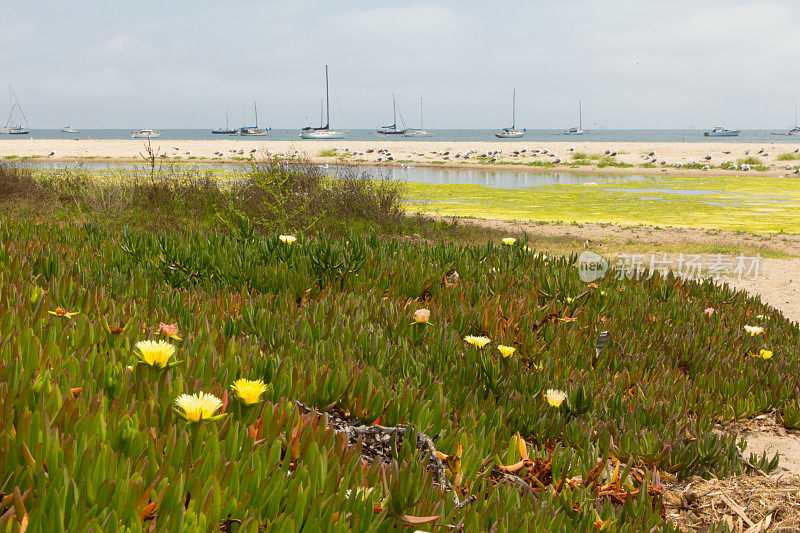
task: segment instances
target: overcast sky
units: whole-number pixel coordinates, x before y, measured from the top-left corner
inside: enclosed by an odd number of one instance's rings
[[[583,126],[590,128],[708,128],[715,125],[749,129],[787,128],[794,120],[795,106],[800,100],[800,1],[695,0],[425,1],[165,1],[118,2],[105,0],[44,1],[0,0],[0,85],[12,83],[33,128],[61,128],[71,115],[73,125],[82,128],[208,128],[222,126],[229,106],[232,126],[241,124],[245,105],[252,123],[252,101],[258,101],[260,126],[295,128],[319,122],[319,102],[324,90],[324,64],[331,65],[333,127],[368,128],[391,122],[391,96],[394,91],[409,125],[417,125],[419,97],[425,100],[426,125],[435,128],[498,128],[510,124],[512,87],[517,89],[517,126],[530,128],[566,128],[577,124],[577,101],[583,101]],[[9,103],[0,96],[4,125]]]

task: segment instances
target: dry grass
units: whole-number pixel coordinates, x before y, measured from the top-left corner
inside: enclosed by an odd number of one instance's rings
[[[800,531],[800,476],[785,473],[769,476],[740,476],[724,479],[705,480],[693,478],[687,482],[667,488],[663,495],[666,518],[679,526],[682,531],[707,531],[711,526],[726,524],[729,531],[747,531],[751,533],[766,531]]]

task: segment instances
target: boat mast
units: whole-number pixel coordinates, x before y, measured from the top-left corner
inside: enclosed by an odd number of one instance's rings
[[[329,102],[329,92],[328,69],[328,64],[325,68],[326,82],[326,125],[324,129],[328,130],[330,125]]]
[[[14,110],[14,105],[12,95],[12,89],[10,84],[9,87],[9,106],[10,110],[5,129],[8,130],[10,125]]]
[[[393,94],[393,124],[392,126],[395,130],[397,125],[396,116],[396,100],[394,92]]]
[[[515,130],[515,121],[516,99],[516,91],[514,87],[513,91],[512,102],[512,130]]]
[[[579,130],[582,130],[582,109],[581,102],[579,99]]]
[[[230,108],[226,107],[226,130],[229,131],[229,109]]]
[[[423,101],[421,96],[420,101],[420,129],[424,129],[423,112]]]
[[[257,108],[255,100],[254,102],[254,107],[255,125],[255,129],[258,129],[258,125]]]
[[[9,122],[11,121],[13,113],[15,108],[19,110],[20,115],[21,119],[17,125],[21,128],[22,126],[22,120],[24,120],[27,127],[30,128],[30,125],[24,112],[24,111],[19,103],[11,85],[9,85],[9,90],[10,102],[14,101],[11,108],[11,112],[9,116]]]

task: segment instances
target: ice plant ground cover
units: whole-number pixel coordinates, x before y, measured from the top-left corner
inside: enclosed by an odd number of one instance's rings
[[[28,531],[259,531],[354,531],[423,530],[504,531],[595,530],[646,531],[672,528],[662,515],[661,482],[694,475],[724,477],[745,472],[741,454],[764,471],[776,467],[771,458],[750,456],[732,436],[712,432],[715,423],[774,411],[787,427],[800,426],[800,329],[757,299],[711,284],[658,278],[636,281],[609,276],[589,285],[580,282],[574,257],[552,258],[526,250],[524,238],[511,245],[430,244],[368,234],[309,238],[300,233],[290,247],[275,236],[195,230],[156,233],[135,229],[117,233],[89,224],[39,224],[5,218],[0,223],[0,527],[11,532],[25,524]],[[172,343],[179,366],[143,365],[135,343],[148,340]],[[232,389],[239,379],[264,381],[264,389],[242,401]],[[199,417],[188,395],[219,398]],[[161,323],[178,325],[181,341],[159,333]],[[414,312],[428,309],[430,323],[415,323]],[[382,453],[369,455],[368,443],[381,441]],[[515,347],[514,357],[504,357],[498,346]],[[746,332],[744,325],[764,328],[758,336]],[[490,338],[483,348],[464,340]],[[56,317],[57,308],[78,314]],[[772,357],[752,357],[768,349]]]

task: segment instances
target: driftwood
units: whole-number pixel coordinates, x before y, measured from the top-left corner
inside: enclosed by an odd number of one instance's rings
[[[378,425],[352,425],[334,413],[323,413],[329,415],[329,424],[336,432],[346,435],[348,442],[355,444],[360,441],[362,446],[362,458],[369,462],[379,459],[386,462],[391,460],[391,454],[387,451],[390,447],[390,438],[394,436],[403,438],[410,428],[406,425],[399,425],[390,427]],[[421,432],[416,432],[417,448],[428,453],[431,460],[431,467],[434,472],[434,484],[452,495],[457,509],[462,509],[477,500],[477,496],[471,495],[462,502],[459,498],[456,490],[447,476],[447,469],[438,454],[433,438]],[[296,400],[295,405],[305,413],[318,413],[316,410]]]

